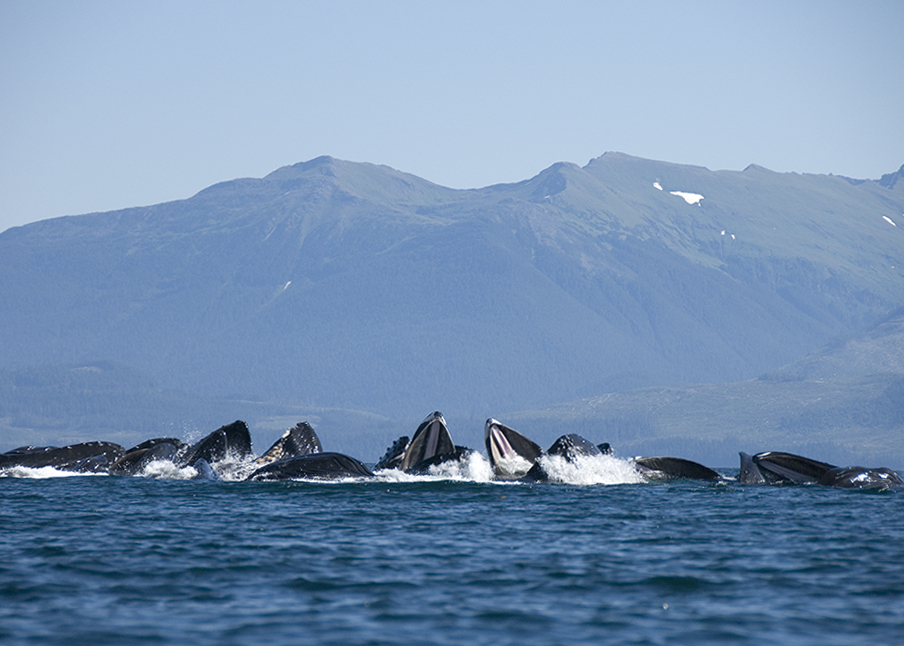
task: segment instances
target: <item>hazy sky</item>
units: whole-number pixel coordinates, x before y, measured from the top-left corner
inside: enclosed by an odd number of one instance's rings
[[[88,1],[0,0],[0,229],[44,218],[150,204],[188,197],[213,183],[238,177],[260,177],[277,168],[321,155],[384,164],[450,187],[477,187],[529,178],[558,160],[585,163],[610,149],[657,160],[739,170],[752,162],[777,171],[838,174],[875,179],[904,165],[904,1],[609,2],[378,1],[370,2]]]

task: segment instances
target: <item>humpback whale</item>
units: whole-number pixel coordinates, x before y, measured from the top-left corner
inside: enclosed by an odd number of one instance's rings
[[[169,461],[177,468],[193,467],[197,479],[218,480],[221,476],[229,480],[259,480],[369,478],[375,475],[366,465],[348,455],[322,451],[321,441],[309,423],[303,421],[285,431],[261,457],[253,456],[248,425],[238,420],[220,428],[190,446],[175,438],[153,438],[129,449],[110,442],[87,442],[65,446],[25,446],[0,454],[0,469],[15,467],[49,467],[79,473],[108,473],[112,475],[138,475],[153,461]],[[577,434],[562,435],[546,451],[519,432],[490,417],[485,424],[485,444],[495,479],[540,482],[562,479],[562,463],[545,459],[553,456],[577,465],[582,477],[594,467],[586,469],[579,459],[613,453],[608,443],[595,445]],[[890,468],[844,467],[789,453],[769,451],[750,455],[740,451],[740,468],[737,481],[743,484],[816,484],[833,487],[872,490],[904,488],[904,479]],[[423,420],[411,438],[402,436],[392,444],[373,470],[399,469],[412,474],[430,473],[432,467],[464,459],[474,451],[454,444],[443,416],[436,410]],[[637,457],[625,464],[635,481],[638,473],[647,480],[686,478],[712,481],[723,478],[718,472],[689,460],[671,457]]]
[[[832,469],[834,465],[797,455],[780,452],[766,452],[754,455],[754,462],[764,474],[768,482],[770,474],[795,483],[807,483],[818,482],[825,472]]]
[[[175,438],[157,438],[148,440],[130,449],[108,468],[111,475],[138,475],[153,461],[169,461],[180,467],[192,466],[199,472],[198,479],[220,479],[213,465],[228,457],[240,460],[251,457],[251,442],[246,423],[238,421],[220,428],[193,445],[189,446]],[[305,421],[288,430],[260,457],[252,463],[257,466],[289,457],[311,453],[320,452],[321,446],[319,439],[311,426]]]
[[[99,454],[87,457],[65,465],[57,467],[58,469],[80,473],[106,473],[114,462],[118,459],[122,452],[122,447],[106,450]]]
[[[438,410],[426,417],[416,430],[409,442],[408,436],[402,436],[392,444],[375,466],[375,470],[395,469],[414,474],[426,473],[430,467],[452,461],[459,461],[473,452],[468,448],[454,445],[443,416]]]
[[[579,457],[586,456],[594,456],[603,455],[599,447],[581,436],[576,434],[566,434],[558,438],[550,447],[546,453],[549,455],[559,455],[572,462]]]
[[[319,479],[374,476],[367,467],[353,458],[336,453],[322,453],[321,443],[310,423],[302,422],[284,432],[262,456],[253,460],[250,435],[247,425],[240,420],[214,431],[190,446],[175,438],[156,438],[147,440],[127,450],[117,444],[106,442],[90,442],[61,447],[45,447],[25,446],[0,454],[0,468],[21,466],[34,468],[50,466],[58,469],[83,472],[102,472],[114,475],[139,475],[154,461],[169,461],[178,468],[193,467],[197,473],[195,479],[219,480],[216,463],[231,458],[241,463],[230,475],[229,479],[243,478],[242,473],[252,472],[248,479],[261,480],[275,480],[295,478],[315,478]],[[442,431],[448,436],[444,422],[439,415],[440,424],[437,428],[427,423],[408,453],[413,456],[427,455],[431,448],[446,449]],[[451,455],[460,454],[459,447],[452,447]],[[438,459],[439,455],[430,455],[425,462]]]
[[[0,469],[17,466],[37,468],[50,466],[63,471],[94,472],[105,471],[108,465],[119,459],[125,452],[123,447],[116,443],[95,441],[76,444],[62,447],[48,446],[43,447],[29,446],[22,447],[0,454]]]
[[[571,463],[582,457],[598,456],[611,453],[611,448],[607,443],[596,445],[577,434],[567,434],[560,437],[545,452],[535,443],[519,432],[493,418],[489,418],[485,424],[485,441],[489,458],[495,477],[501,480],[518,480],[528,482],[547,482],[550,478],[540,459],[544,455],[561,457]]]
[[[455,447],[443,416],[439,411],[435,412],[427,416],[419,426],[403,454],[399,467],[402,471],[407,471],[422,462],[444,454],[453,453]]]
[[[264,454],[255,460],[255,464],[265,464],[286,458],[322,452],[321,443],[314,430],[308,422],[304,421],[284,432]]]
[[[374,473],[359,461],[343,454],[328,452],[323,452],[297,456],[289,457],[266,464],[252,473],[247,479],[253,481],[299,479],[332,479],[350,477],[373,477]]]
[[[745,484],[765,483],[769,484],[784,483],[817,483],[826,471],[835,468],[834,465],[793,454],[781,452],[765,452],[750,456],[745,453],[740,453],[741,465],[738,480]]]
[[[485,442],[488,456],[496,478],[502,480],[515,480],[525,476],[529,472],[543,452],[539,446],[514,429],[505,425],[493,418],[489,418],[485,424]]]
[[[741,451],[738,481],[743,484],[819,484],[833,487],[867,489],[887,489],[904,486],[904,482],[898,474],[888,468],[840,467],[801,456],[780,452],[764,452],[751,456]]]
[[[358,460],[343,454],[332,452],[323,452],[320,440],[313,428],[308,422],[302,422],[287,430],[262,456],[253,462],[258,467],[245,479],[252,481],[266,481],[300,479],[309,479],[324,480],[355,477],[374,477],[373,472]]]
[[[174,461],[178,467],[193,466],[197,460],[202,458],[211,464],[230,457],[234,459],[243,459],[248,457],[252,454],[250,433],[244,421],[236,421],[214,431],[197,443],[179,451]]]
[[[172,438],[155,438],[146,441],[126,451],[124,455],[111,465],[108,472],[114,475],[135,475],[139,473],[151,462],[157,460],[173,460],[179,449],[185,446],[180,440]]]
[[[558,456],[572,463],[583,457],[590,457],[604,455],[599,447],[577,434],[567,434],[558,438],[545,453],[550,456]],[[539,458],[521,480],[527,481],[546,482],[551,478]]]
[[[636,457],[633,461],[636,470],[649,479],[659,480],[676,479],[681,478],[713,481],[720,480],[722,476],[717,472],[701,464],[681,458],[669,457]]]
[[[558,455],[573,463],[580,457],[603,455],[612,455],[613,451],[609,443],[593,444],[579,435],[573,434],[563,435],[544,453],[538,445],[517,431],[491,417],[485,424],[485,443],[495,478],[503,480],[544,481],[550,479],[539,459],[542,455]],[[706,480],[720,480],[721,475],[705,466],[682,458],[662,457],[638,457],[633,460],[634,469],[647,479],[663,479],[682,478]]]
[[[387,449],[375,465],[375,470],[390,469],[398,468],[401,463],[402,457],[411,439],[406,434],[393,442]]]
[[[737,480],[743,484],[763,484],[766,482],[765,477],[754,462],[752,456],[744,452],[740,452],[740,468]]]
[[[843,488],[874,489],[884,490],[904,486],[904,480],[894,471],[885,467],[877,468],[854,467],[838,467],[828,470],[820,477],[819,484],[824,485]]]

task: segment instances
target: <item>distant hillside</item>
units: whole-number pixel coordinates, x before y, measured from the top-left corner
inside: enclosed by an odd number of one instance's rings
[[[223,425],[240,418],[249,424],[254,450],[260,454],[287,429],[304,420],[314,424],[326,449],[353,452],[370,461],[376,461],[392,440],[409,430],[385,418],[361,411],[330,409],[222,398],[216,399],[161,388],[156,381],[129,367],[105,361],[86,364],[0,369],[0,453],[24,445],[62,445],[94,440],[114,441],[128,448],[150,438],[173,437],[187,441],[197,440]]]
[[[904,303],[904,195],[893,182],[853,182],[839,177],[774,173],[754,165],[742,172],[714,171],[608,153],[583,167],[561,162],[522,182],[463,191],[448,189],[386,167],[322,158],[278,170],[261,179],[239,179],[209,187],[190,199],[153,206],[42,221],[0,233],[1,366],[12,368],[111,361],[135,367],[164,388],[220,398],[368,412],[386,419],[417,418],[435,409],[476,421],[501,411],[527,410],[628,389],[746,380],[779,368],[836,338],[861,331]]]
[[[832,341],[826,346],[779,369],[764,375],[763,379],[774,381],[820,380],[854,378],[879,373],[891,373],[904,374],[904,308],[900,308],[864,333],[846,336]]]
[[[831,380],[784,383],[756,380],[724,384],[704,384],[679,388],[651,388],[611,394],[538,410],[514,413],[505,421],[545,446],[561,434],[574,432],[598,442],[608,441],[622,457],[638,455],[667,455],[692,459],[715,466],[738,467],[738,451],[753,453],[770,450],[788,451],[843,465],[855,463],[904,469],[904,374]]]
[[[904,469],[904,363],[901,358],[904,309],[864,333],[834,342],[807,357],[757,379],[725,384],[700,384],[683,387],[654,387],[608,394],[534,410],[514,412],[497,409],[491,413],[546,446],[561,434],[578,433],[597,442],[609,441],[619,455],[674,455],[716,466],[737,466],[737,451],[786,450],[841,464],[859,463]],[[412,433],[427,410],[394,420],[367,412],[224,398],[215,399],[162,389],[155,381],[131,368],[107,362],[88,364],[0,370],[0,452],[25,444],[63,444],[96,439],[111,440],[130,446],[152,437],[171,436],[192,440],[238,418],[249,423],[256,452],[262,452],[286,429],[305,419],[314,425],[327,450],[338,450],[374,463],[396,436]],[[483,418],[452,413],[446,416],[455,441],[483,451]]]
[[[576,432],[598,441],[608,441],[623,455],[673,455],[724,466],[737,466],[737,451],[752,453],[768,450],[790,451],[841,464],[861,463],[904,469],[904,310],[900,310],[864,333],[836,341],[802,359],[758,379],[726,384],[702,384],[678,388],[651,388],[604,395],[534,411],[516,413],[507,418],[511,425],[546,443],[565,432]]]

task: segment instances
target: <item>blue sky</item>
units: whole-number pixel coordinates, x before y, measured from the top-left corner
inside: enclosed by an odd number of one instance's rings
[[[2,0],[0,18],[0,229],[46,218],[157,203],[187,197],[215,182],[241,177],[259,177],[279,167],[322,155],[385,164],[447,186],[468,188],[529,178],[558,160],[583,164],[607,151],[716,169],[740,170],[752,162],[782,172],[828,173],[875,179],[904,165],[904,4],[898,0],[856,2],[596,2],[388,1],[268,2],[190,1],[73,2]]]

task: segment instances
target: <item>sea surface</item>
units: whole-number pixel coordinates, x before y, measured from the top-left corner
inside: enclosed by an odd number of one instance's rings
[[[742,486],[732,482],[641,482],[622,461],[612,458],[590,482],[577,477],[543,485],[491,483],[480,467],[466,473],[414,477],[388,472],[371,481],[317,482],[198,481],[178,472],[135,477],[65,475],[49,469],[12,469],[0,475],[0,644],[213,644],[489,644],[788,644],[904,644],[904,491],[864,492],[814,486]]]

